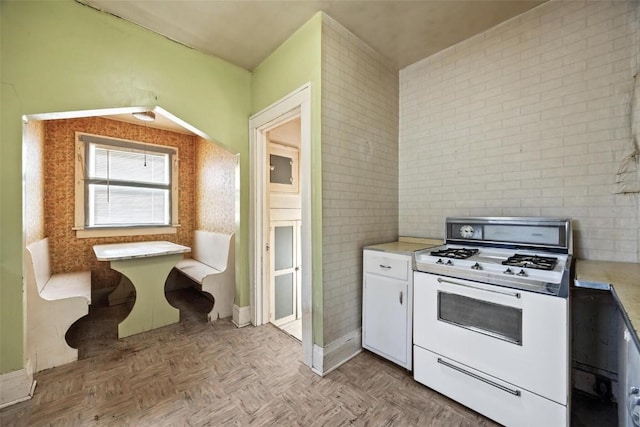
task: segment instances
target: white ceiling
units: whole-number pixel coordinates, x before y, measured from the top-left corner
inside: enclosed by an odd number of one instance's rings
[[[82,3],[117,16],[163,35],[182,44],[223,59],[251,71],[318,11],[324,11],[400,69],[522,13],[547,0],[275,0],[76,0]],[[184,133],[195,134],[161,111],[156,111],[156,122],[144,123],[132,118],[130,113],[106,116],[107,118]]]
[[[76,0],[92,7],[112,14],[161,34],[183,44],[223,59],[251,71],[318,11],[324,11],[400,69],[483,31],[532,8],[547,0],[277,0]]]

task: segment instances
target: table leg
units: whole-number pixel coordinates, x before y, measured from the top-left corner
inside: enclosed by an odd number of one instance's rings
[[[165,282],[171,270],[179,260],[184,259],[182,254],[167,255],[111,261],[111,268],[125,275],[131,282],[136,290],[136,297],[133,308],[129,314],[118,326],[118,336],[121,338],[163,326],[179,322],[179,310],[170,305],[166,300],[164,288]]]
[[[123,274],[121,274],[119,283],[115,290],[108,295],[108,305],[112,306],[125,303],[134,300],[134,288],[129,279]]]

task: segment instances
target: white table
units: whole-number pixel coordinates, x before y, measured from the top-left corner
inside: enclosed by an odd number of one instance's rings
[[[179,311],[168,303],[165,296],[164,286],[168,275],[177,262],[183,259],[183,253],[190,252],[191,248],[166,241],[122,243],[97,245],[92,246],[99,261],[110,261],[110,267],[126,276],[132,283],[136,291],[136,297],[133,308],[129,314],[118,326],[118,336],[121,338],[156,328],[179,322]]]

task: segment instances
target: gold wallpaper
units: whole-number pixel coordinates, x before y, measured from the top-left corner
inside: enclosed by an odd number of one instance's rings
[[[97,244],[142,241],[165,240],[184,245],[190,246],[195,223],[196,168],[195,163],[196,137],[103,118],[94,117],[87,118],[45,121],[44,174],[44,230],[50,241],[51,268],[53,273],[86,270],[92,270],[92,290],[117,286],[120,274],[110,269],[108,262],[98,262],[91,246]],[[74,224],[74,162],[75,132],[82,132],[111,137],[176,147],[179,151],[179,226],[177,234],[78,239],[72,228]]]
[[[25,222],[24,226],[25,230],[25,240],[27,245],[45,237],[44,226],[44,211],[43,198],[44,192],[43,159],[45,132],[44,122],[32,120],[25,125],[23,138],[25,170],[25,210],[24,214]]]
[[[196,160],[197,164],[196,191],[196,228],[202,230],[229,233],[235,232],[235,200],[237,190],[235,180],[237,163],[236,155],[209,141],[197,137]]]

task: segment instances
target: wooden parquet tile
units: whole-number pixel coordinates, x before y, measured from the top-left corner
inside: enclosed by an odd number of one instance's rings
[[[296,339],[272,326],[236,328],[228,319],[211,324],[206,322],[210,301],[190,289],[168,292],[167,297],[181,312],[180,323],[117,340],[117,325],[128,313],[130,306],[123,305],[112,307],[92,306],[89,315],[76,323],[67,334],[68,341],[79,349],[80,361],[35,374],[38,384],[32,399],[0,411],[0,426],[349,426],[491,426],[495,424],[474,412],[415,382],[406,371],[365,351],[323,378],[312,373],[302,362],[301,345]]]

